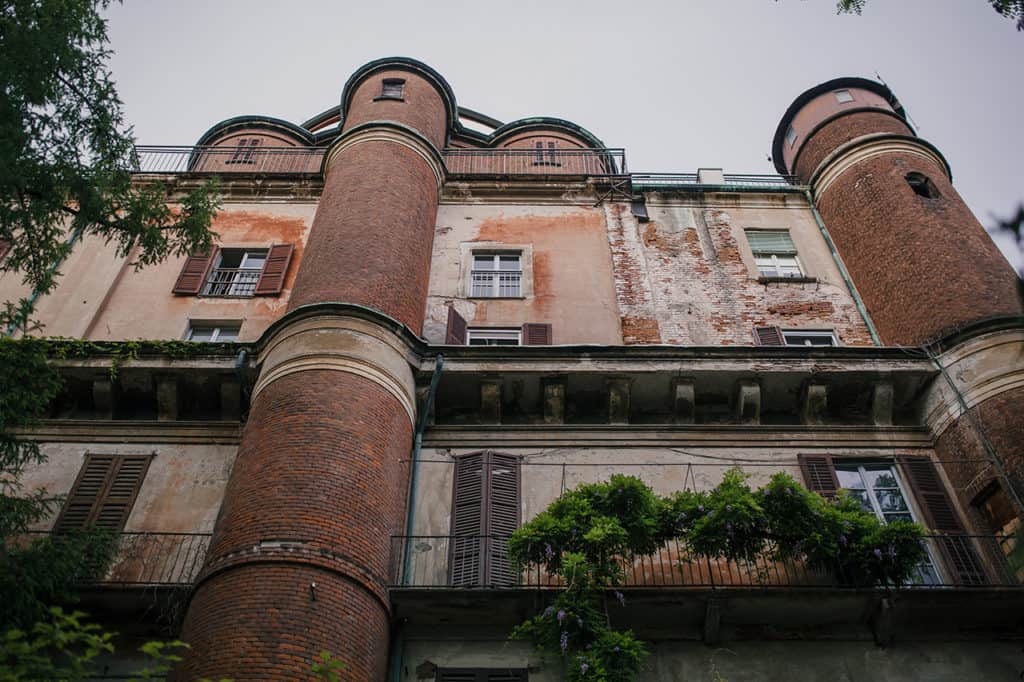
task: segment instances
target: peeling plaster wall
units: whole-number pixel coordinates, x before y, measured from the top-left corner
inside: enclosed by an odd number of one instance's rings
[[[870,335],[844,283],[805,200],[797,195],[744,194],[713,194],[672,198],[650,193],[646,203],[650,222],[639,223],[626,204],[605,203],[608,237],[612,250],[616,296],[621,314],[623,339],[626,344],[752,345],[754,326],[775,325],[788,329],[833,329],[842,345],[871,345]],[[796,246],[805,275],[815,278],[815,283],[762,283],[743,230],[749,228],[788,229]]]
[[[433,251],[424,335],[430,343],[444,343],[448,306],[452,305],[467,321],[470,327],[517,327],[525,323],[551,323],[554,344],[621,344],[609,252],[602,209],[584,205],[542,206],[536,205],[444,204],[439,207]],[[524,297],[519,299],[470,298],[469,277],[473,249],[498,250],[528,250],[529,261],[524,270]]]

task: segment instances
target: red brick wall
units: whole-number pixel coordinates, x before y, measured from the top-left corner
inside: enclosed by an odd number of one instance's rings
[[[862,111],[834,119],[825,124],[804,141],[798,141],[799,148],[793,173],[806,183],[822,160],[829,154],[843,144],[864,135],[876,133],[895,133],[909,135],[914,134],[907,124],[893,115],[880,112],[866,112]]]
[[[915,155],[892,153],[864,160],[838,177],[819,198],[818,208],[884,342],[889,344],[916,345],[954,326],[993,315],[1022,313],[1017,291],[1015,273],[947,179],[942,169],[931,161]],[[942,196],[932,200],[915,194],[904,178],[911,171],[921,172],[930,178]]]
[[[373,382],[348,373],[317,370],[288,375],[269,384],[255,399],[221,510],[205,570],[213,576],[200,584],[189,610],[182,637],[195,648],[183,670],[182,679],[232,677],[236,679],[302,679],[313,656],[324,648],[345,659],[354,680],[382,679],[387,649],[386,585],[389,579],[392,535],[402,533],[412,428],[405,410],[391,394]],[[317,582],[317,602],[311,602],[309,582]]]
[[[357,87],[350,98],[343,129],[347,131],[361,123],[384,120],[400,122],[419,131],[439,150],[445,146],[447,127],[447,115],[444,102],[434,85],[413,73],[397,69],[376,72],[362,81]],[[383,80],[391,78],[404,79],[403,100],[376,99],[381,93]]]

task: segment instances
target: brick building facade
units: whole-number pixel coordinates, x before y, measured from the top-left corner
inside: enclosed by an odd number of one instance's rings
[[[956,192],[943,154],[915,134],[893,92],[875,81],[845,77],[808,89],[782,116],[772,150],[779,176],[629,172],[625,155],[575,123],[547,117],[502,123],[459,105],[443,76],[414,59],[390,58],[365,64],[346,81],[339,104],[301,124],[251,115],[222,121],[190,148],[139,148],[138,183],[169,182],[175,192],[217,175],[225,202],[214,223],[218,248],[138,272],[100,241],[84,240],[65,261],[61,287],[37,306],[47,334],[113,342],[143,338],[209,341],[209,351],[187,359],[143,352],[110,375],[104,357],[60,361],[67,388],[35,434],[49,460],[26,478],[80,502],[83,516],[68,506],[40,531],[101,521],[122,535],[120,554],[105,581],[89,589],[86,604],[130,639],[178,635],[193,647],[176,678],[307,679],[312,659],[325,649],[344,660],[352,680],[557,680],[561,665],[507,639],[510,627],[542,607],[550,591],[508,565],[503,538],[569,488],[621,472],[639,476],[659,493],[713,487],[731,465],[746,468],[758,484],[778,470],[858,488],[879,514],[899,513],[930,528],[928,576],[895,591],[866,590],[740,565],[695,566],[666,553],[633,570],[620,620],[652,644],[646,679],[1009,679],[1023,669],[1020,579],[1007,560],[1024,492],[1024,320],[1015,274]],[[114,488],[131,492],[126,512],[104,517]],[[111,680],[134,664],[130,657],[109,661]],[[0,281],[4,301],[20,293],[10,277]]]

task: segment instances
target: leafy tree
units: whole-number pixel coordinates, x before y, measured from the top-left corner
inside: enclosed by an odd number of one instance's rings
[[[141,186],[133,182],[134,140],[122,114],[121,105],[108,67],[107,26],[100,12],[109,6],[109,0],[5,0],[0,11],[0,208],[0,239],[11,246],[0,270],[20,273],[31,290],[43,295],[55,288],[59,264],[79,238],[94,233],[116,244],[119,255],[133,254],[138,266],[155,263],[169,255],[204,250],[211,245],[210,221],[220,201],[209,185],[181,197],[176,208],[169,207],[167,189],[158,184]],[[33,298],[7,305],[0,318],[8,328],[26,328],[30,318]]]
[[[996,12],[1002,16],[1016,21],[1016,27],[1018,31],[1024,31],[1024,0],[986,0],[989,4]],[[837,0],[837,9],[838,13],[846,13],[861,14],[865,5],[868,0]]]

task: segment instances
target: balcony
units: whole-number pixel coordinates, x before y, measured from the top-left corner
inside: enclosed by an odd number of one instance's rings
[[[444,150],[444,159],[449,175],[456,179],[477,178],[559,177],[572,177],[608,178],[628,175],[624,148],[591,149],[449,149]]]
[[[201,296],[214,297],[253,297],[262,269],[242,268],[215,268],[210,271],[201,292]]]
[[[173,175],[189,173],[214,175],[229,174],[285,175],[316,175],[320,173],[325,148],[270,147],[184,146],[136,146],[133,171],[140,174]]]

